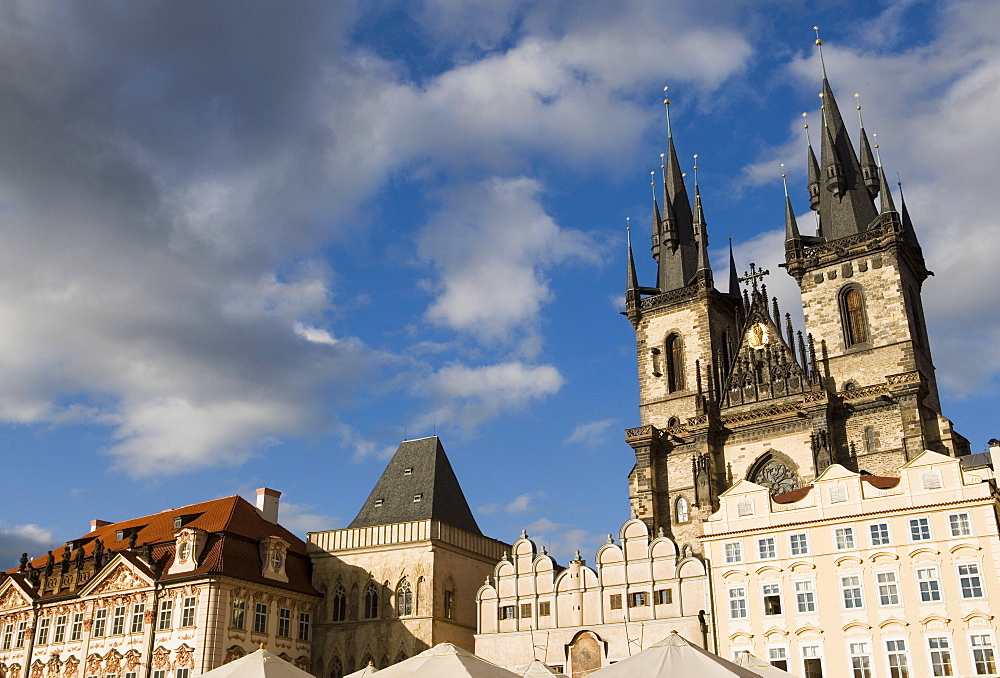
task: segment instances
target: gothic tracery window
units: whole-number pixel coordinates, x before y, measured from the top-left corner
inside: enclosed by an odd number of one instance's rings
[[[400,583],[396,591],[397,613],[398,616],[407,616],[413,614],[413,599],[412,590],[407,579],[404,578]]]
[[[332,621],[338,622],[347,620],[347,594],[345,589],[342,584],[338,584],[334,592],[332,600]]]
[[[848,288],[841,294],[841,310],[844,333],[845,346],[849,347],[869,340],[865,316],[864,301],[859,288],[853,286]]]
[[[675,506],[675,519],[677,523],[686,523],[690,521],[689,505],[687,499],[682,496],[677,498]]]
[[[683,368],[683,350],[680,335],[676,333],[672,333],[667,338],[665,344],[665,359],[667,378],[667,384],[668,392],[674,392],[684,389]]]
[[[377,587],[375,582],[369,582],[364,593],[364,619],[372,619],[378,617],[378,610],[379,596]]]

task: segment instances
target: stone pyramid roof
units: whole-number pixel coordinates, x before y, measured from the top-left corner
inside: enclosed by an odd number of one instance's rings
[[[455,474],[438,437],[403,441],[349,528],[357,528],[425,520],[437,520],[478,535],[482,534],[476,522]]]

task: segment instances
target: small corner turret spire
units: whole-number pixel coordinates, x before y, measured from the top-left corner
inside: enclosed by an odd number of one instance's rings
[[[905,240],[911,245],[922,260],[922,250],[919,244],[908,210],[903,193],[901,178],[897,171],[897,184],[899,188],[901,207],[900,206],[902,230]]]
[[[896,212],[896,209],[888,185],[884,171],[880,154],[879,145],[877,142],[877,134],[876,134],[875,150],[877,157],[877,167],[879,184],[881,193],[880,214],[884,214],[890,212]]]
[[[707,224],[704,217],[697,174],[698,168],[698,154],[693,155],[694,163],[693,167],[695,184],[695,199],[694,218],[695,236],[697,239],[698,250],[697,273],[701,274],[704,270],[706,278],[710,281],[712,277],[711,268],[707,250],[708,244]]]
[[[627,292],[637,292],[639,287],[631,242],[630,231],[630,225],[626,225],[627,245]],[[627,224],[630,224],[630,218],[626,217]]]
[[[797,222],[788,191],[787,180],[787,176],[784,170],[784,162],[780,166],[782,170],[781,176],[783,184],[786,206],[786,244],[786,254],[790,246],[794,243],[794,249],[801,249],[802,244]]]
[[[653,259],[659,261],[660,253],[660,247],[663,237],[661,216],[656,196],[655,171],[650,171],[650,182],[652,194],[652,207],[651,244],[652,255]]]
[[[736,299],[740,298],[739,278],[736,267],[733,248],[732,238],[730,235],[729,240],[729,287],[728,291],[730,295]]]
[[[862,108],[860,102],[860,94],[855,92],[856,107],[859,115],[860,133],[860,149],[861,153],[860,162],[863,179],[867,190],[870,196],[873,200],[879,194],[880,188],[877,165],[873,156],[872,151],[864,125],[861,112]]]
[[[804,120],[803,126],[806,134],[808,154],[807,162],[808,178],[808,189],[810,200],[810,208],[818,213],[820,206],[820,173],[818,163],[811,142],[809,131],[808,116],[808,112],[803,112],[802,116]]]

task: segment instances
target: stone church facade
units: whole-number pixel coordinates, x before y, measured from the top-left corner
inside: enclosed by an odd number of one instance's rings
[[[834,462],[858,472],[889,476],[926,449],[953,456],[968,454],[969,446],[942,414],[921,301],[921,286],[930,274],[901,194],[899,209],[862,126],[857,152],[826,76],[822,83],[824,105],[820,157],[808,145],[809,201],[819,220],[815,235],[802,235],[786,190],[785,271],[798,282],[806,327],[796,328],[766,291],[766,272],[754,267],[740,279],[730,253],[731,272],[726,291],[717,291],[708,255],[707,223],[697,182],[692,206],[671,133],[663,167],[663,197],[653,202],[652,251],[659,268],[655,287],[640,287],[630,244],[625,314],[635,329],[640,399],[640,422],[625,433],[637,461],[630,477],[631,511],[654,531],[662,529],[679,542],[698,544],[703,521],[719,507],[719,495],[741,478],[769,488],[775,494],[803,487]]]

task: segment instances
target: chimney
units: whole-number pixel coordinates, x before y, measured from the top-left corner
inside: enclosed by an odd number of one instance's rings
[[[111,521],[102,520],[98,519],[93,519],[90,523],[90,533],[98,529],[98,528],[106,526],[112,524]]]
[[[1000,440],[995,438],[988,441],[988,446],[989,444],[988,450],[990,461],[994,469],[1000,464]]]
[[[277,524],[278,520],[279,504],[281,493],[282,492],[268,488],[258,488],[257,492],[256,509],[263,519],[271,523]]]

